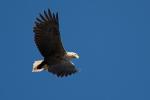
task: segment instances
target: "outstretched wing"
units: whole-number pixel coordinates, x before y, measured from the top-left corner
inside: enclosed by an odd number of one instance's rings
[[[44,15],[40,14],[38,18],[37,16],[35,23],[35,26],[33,30],[35,33],[35,42],[39,50],[44,57],[48,57],[57,56],[55,55],[63,56],[65,52],[65,49],[63,47],[60,36],[59,27],[58,13],[54,14],[53,12],[53,15],[49,9],[48,8],[48,12],[44,11]]]
[[[75,73],[78,72],[78,68],[77,70],[76,67],[70,62],[66,60],[63,61],[63,62],[53,65],[52,65],[48,67],[48,71],[52,73],[57,75],[59,77],[67,76]]]

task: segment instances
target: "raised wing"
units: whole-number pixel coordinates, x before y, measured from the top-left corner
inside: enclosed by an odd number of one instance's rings
[[[44,15],[40,14],[39,17],[37,17],[35,22],[35,26],[33,30],[35,33],[35,42],[39,50],[44,57],[52,57],[57,55],[58,56],[63,56],[65,53],[65,49],[64,49],[62,44],[59,30],[59,26],[58,13],[54,14],[53,12],[53,15],[49,9],[48,8],[48,12],[44,11]]]

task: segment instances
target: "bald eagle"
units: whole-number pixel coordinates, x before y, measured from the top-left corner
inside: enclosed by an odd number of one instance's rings
[[[59,77],[67,76],[72,74],[78,72],[78,70],[75,66],[71,61],[71,60],[75,58],[79,58],[79,56],[77,53],[71,52],[67,52],[64,48],[62,43],[61,40],[59,29],[59,24],[58,13],[51,13],[50,9],[49,9],[46,11],[44,10],[43,14],[39,14],[39,17],[36,18],[35,25],[33,28],[33,32],[35,33],[34,40],[37,47],[41,54],[44,58],[43,60],[39,60],[34,62],[32,72],[40,72],[44,70],[45,70],[54,74],[58,76]]]

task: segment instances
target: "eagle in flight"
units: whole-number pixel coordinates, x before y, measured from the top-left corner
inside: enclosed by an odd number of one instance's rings
[[[78,54],[73,52],[67,52],[64,48],[62,43],[61,40],[59,29],[59,22],[58,13],[51,13],[50,9],[49,9],[46,11],[44,10],[43,14],[39,14],[39,17],[36,18],[35,25],[33,29],[34,34],[35,32],[34,40],[37,47],[41,54],[44,58],[43,60],[39,60],[34,62],[32,72],[40,72],[44,70],[45,70],[54,74],[58,76],[59,77],[67,76],[72,74],[78,72],[78,70],[75,66],[75,65],[70,61],[75,58],[79,58]]]

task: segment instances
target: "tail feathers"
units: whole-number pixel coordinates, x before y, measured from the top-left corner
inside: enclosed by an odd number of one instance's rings
[[[44,70],[45,69],[41,67],[43,66],[40,66],[43,61],[44,60],[38,60],[34,62],[33,65],[32,72],[40,72]]]

